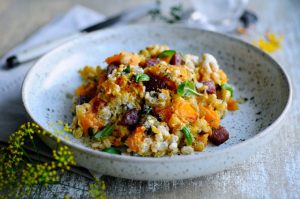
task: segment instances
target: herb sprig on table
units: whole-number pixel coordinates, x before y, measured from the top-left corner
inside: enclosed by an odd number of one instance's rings
[[[161,2],[159,1],[160,0],[156,1],[158,5],[158,8],[154,9],[149,12],[150,17],[151,16],[153,20],[161,20],[167,23],[173,24],[174,23],[178,22],[182,19],[183,13],[183,8],[182,4],[172,5],[174,6],[170,7],[169,15],[170,15],[169,17],[165,16],[161,13],[160,6]]]
[[[46,162],[36,161],[30,158],[25,149],[24,144],[28,139],[35,147],[34,138],[35,135],[46,135],[51,137],[52,136],[34,123],[29,122],[22,125],[16,132],[11,135],[7,146],[0,149],[0,198],[21,198],[25,196],[30,197],[32,192],[36,192],[38,188],[62,184],[60,177],[66,170],[70,170],[70,167],[76,164],[72,151],[66,146],[61,145],[59,139],[56,139],[58,147],[52,151],[53,160],[50,162]],[[96,179],[95,182],[91,183],[88,191],[90,196],[93,198],[105,198],[105,185],[103,181]],[[36,147],[34,151],[37,151]]]

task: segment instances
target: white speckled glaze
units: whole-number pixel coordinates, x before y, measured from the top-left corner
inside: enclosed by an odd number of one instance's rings
[[[61,138],[62,142],[68,145],[73,149],[78,164],[85,167],[107,175],[131,179],[144,180],[168,180],[192,178],[213,173],[230,167],[244,160],[257,151],[276,135],[278,126],[291,103],[291,88],[289,79],[283,69],[269,56],[258,49],[243,42],[227,36],[207,31],[170,26],[146,25],[135,25],[131,26],[121,27],[96,32],[70,42],[52,51],[38,61],[28,74],[23,84],[22,97],[26,109],[35,122],[51,133]],[[66,93],[73,93],[75,88],[81,83],[78,70],[86,65],[96,66],[100,65],[105,67],[104,59],[108,56],[124,50],[136,52],[149,44],[165,44],[184,53],[190,53],[200,55],[205,52],[213,54],[217,59],[221,67],[229,75],[230,83],[234,85],[236,98],[247,98],[246,103],[240,105],[240,111],[229,113],[221,123],[230,131],[230,139],[220,146],[209,145],[204,152],[186,156],[163,157],[159,158],[113,155],[88,148],[79,140],[67,133],[59,134],[55,133],[59,127],[54,123],[59,120],[70,123],[72,116],[70,110],[72,101],[66,97]],[[53,147],[54,143],[51,138],[45,136],[41,138],[49,145]]]

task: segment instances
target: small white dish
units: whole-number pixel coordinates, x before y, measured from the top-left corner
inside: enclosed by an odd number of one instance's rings
[[[124,178],[142,180],[168,180],[192,178],[213,173],[230,167],[244,160],[260,149],[278,133],[277,128],[291,103],[291,85],[288,77],[284,71],[270,56],[258,49],[244,42],[224,35],[203,30],[199,30],[180,27],[151,25],[133,25],[99,31],[67,43],[47,54],[36,63],[27,75],[23,85],[22,95],[25,108],[34,121],[55,136],[60,137],[61,141],[73,149],[78,165],[104,174]],[[95,66],[100,65],[105,67],[104,60],[108,56],[124,50],[136,52],[149,44],[167,44],[172,48],[183,52],[201,55],[205,52],[212,54],[216,57],[222,69],[227,73],[231,83],[235,88],[235,96],[249,99],[245,103],[240,105],[240,110],[227,115],[221,123],[230,131],[230,139],[220,146],[209,145],[204,152],[191,154],[193,155],[155,158],[149,157],[136,157],[110,154],[91,149],[68,133],[56,133],[63,128],[56,121],[71,122],[72,116],[70,111],[72,103],[66,96],[67,93],[73,93],[75,88],[82,83],[77,71],[87,65]],[[46,136],[41,137],[49,146],[54,147],[54,141]]]

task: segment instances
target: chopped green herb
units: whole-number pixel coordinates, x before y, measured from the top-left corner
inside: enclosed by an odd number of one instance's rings
[[[234,91],[233,87],[229,84],[226,83],[221,86],[222,88],[223,89],[228,90],[230,93],[231,97],[233,97]]]
[[[127,66],[127,67],[123,72],[126,74],[130,73],[130,66]]]
[[[150,79],[150,77],[146,74],[137,74],[135,78],[135,81],[138,82],[145,81],[149,81]]]
[[[149,114],[152,110],[152,107],[145,107],[143,110],[144,115],[145,114]]]
[[[162,52],[158,55],[158,58],[172,57],[176,52],[175,50],[166,50]]]
[[[198,93],[196,90],[196,88],[193,82],[187,81],[182,83],[178,86],[177,90],[177,94],[179,94],[181,96],[186,96],[195,95],[202,96],[202,94]]]
[[[120,155],[121,153],[121,151],[120,150],[116,148],[111,147],[109,148],[103,149],[102,152],[111,153],[112,154],[116,154]]]
[[[181,130],[185,136],[187,145],[192,145],[193,139],[193,137],[189,129],[190,128],[185,127],[184,126]]]
[[[180,5],[175,5],[170,8],[170,13],[172,17],[173,17],[175,21],[180,21],[182,19],[183,13],[183,8],[182,4],[178,4]]]
[[[160,1],[157,1],[158,8],[156,8],[152,10],[149,11],[149,15],[151,16],[152,20],[160,20],[164,22],[172,24],[177,22],[181,21],[184,16],[183,4],[178,4],[171,7],[170,6],[169,15],[171,16],[164,16],[159,8],[160,7]]]
[[[96,131],[95,138],[101,138],[109,136],[113,131],[115,127],[114,125],[108,125],[101,130],[97,132]]]

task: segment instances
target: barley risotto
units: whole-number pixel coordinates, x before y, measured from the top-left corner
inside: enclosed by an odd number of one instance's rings
[[[229,138],[229,132],[220,124],[220,120],[224,118],[227,110],[234,111],[238,109],[237,100],[233,99],[234,89],[228,82],[228,77],[218,64],[214,56],[206,53],[199,57],[191,54],[183,54],[164,45],[151,45],[137,53],[124,51],[106,58],[107,68],[86,66],[79,72],[84,82],[75,91],[73,112],[74,116],[71,130],[75,137],[83,139],[93,148],[114,154],[124,154],[142,156],[152,156],[157,157],[178,154],[188,155],[196,151],[203,151],[209,142],[219,146]]]

